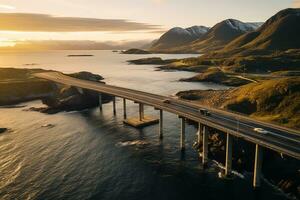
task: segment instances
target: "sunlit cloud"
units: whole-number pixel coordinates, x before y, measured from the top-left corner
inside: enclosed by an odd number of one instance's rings
[[[0,10],[14,10],[17,9],[13,6],[9,5],[0,4]]]
[[[293,0],[293,5],[291,5],[295,8],[300,8],[300,0]]]
[[[92,18],[70,17],[59,17],[48,15],[42,14],[20,13],[0,13],[0,30],[5,31],[35,32],[82,32],[105,31],[132,31],[151,30],[155,30],[159,29],[159,25],[153,25],[144,23],[140,23],[126,20],[122,19],[100,19]]]

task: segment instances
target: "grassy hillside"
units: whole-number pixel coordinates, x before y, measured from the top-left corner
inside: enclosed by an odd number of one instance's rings
[[[291,127],[300,128],[300,80],[299,76],[294,78],[284,78],[272,80],[249,84],[233,91],[230,93],[231,99],[224,102],[223,107],[234,111],[246,113],[255,118],[264,120],[265,121],[272,121]]]
[[[262,82],[248,84],[235,89],[216,91],[187,91],[178,93],[179,97],[190,100],[194,100],[201,104],[222,108],[246,114],[253,118],[265,121],[272,122],[288,127],[300,129],[300,77],[291,77],[287,78],[281,78],[270,80],[260,81]]]

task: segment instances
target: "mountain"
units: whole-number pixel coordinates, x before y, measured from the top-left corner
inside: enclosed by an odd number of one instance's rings
[[[248,54],[263,53],[267,53],[271,51],[282,51],[290,49],[300,49],[300,9],[293,9],[289,8],[279,12],[268,20],[256,31],[249,33],[245,34],[228,44],[225,48],[221,50],[221,53],[228,54],[241,54],[245,55]]]
[[[199,39],[185,46],[179,47],[181,48],[178,49],[183,51],[187,49],[197,52],[204,52],[221,49],[222,48],[226,45],[233,40],[246,33],[255,31],[258,27],[259,27],[260,23],[245,23],[238,20],[232,19],[228,19],[219,23],[214,26],[204,35]]]
[[[167,50],[171,48],[175,48],[180,46],[185,45],[202,37],[209,29],[208,27],[202,26],[195,26],[184,29],[185,28],[176,27],[171,29],[165,33],[154,43],[150,49],[152,51],[162,51]]]

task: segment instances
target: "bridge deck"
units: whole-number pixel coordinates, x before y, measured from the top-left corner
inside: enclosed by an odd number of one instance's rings
[[[290,156],[300,160],[300,132],[298,131],[263,122],[257,121],[244,116],[225,111],[212,108],[206,108],[212,114],[209,116],[204,116],[199,113],[199,109],[204,108],[190,102],[163,96],[135,90],[89,81],[73,78],[57,72],[50,72],[46,73],[39,73],[34,76],[63,84],[78,87],[112,95],[118,97],[124,98],[151,106],[192,120],[225,132],[248,141]],[[262,128],[270,132],[269,134],[263,135],[258,133],[253,130],[255,128]],[[163,103],[167,98],[170,103]]]

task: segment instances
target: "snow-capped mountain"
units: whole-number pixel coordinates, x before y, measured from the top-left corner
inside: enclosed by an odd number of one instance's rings
[[[209,28],[204,26],[194,26],[184,29],[186,30],[193,36],[198,39],[199,38],[203,35],[208,32]]]
[[[159,40],[153,44],[150,50],[156,52],[194,52],[202,52],[202,53],[213,50],[217,50],[222,48],[226,45],[233,40],[246,33],[254,31],[258,29],[263,23],[255,22],[245,23],[241,21],[234,19],[227,19],[223,21],[210,28],[203,26],[194,26],[184,29],[185,28],[176,27],[171,29],[161,36]]]
[[[238,20],[232,19],[228,19],[224,21],[229,26],[233,29],[239,30],[244,32],[248,32],[256,30],[260,25],[263,25],[258,23],[245,23]]]
[[[153,51],[171,48],[173,48],[187,44],[200,38],[209,30],[209,28],[204,26],[193,26],[185,29],[180,27],[176,27],[171,29],[165,33],[159,38],[157,42],[156,42],[152,45],[151,50],[155,50]]]

